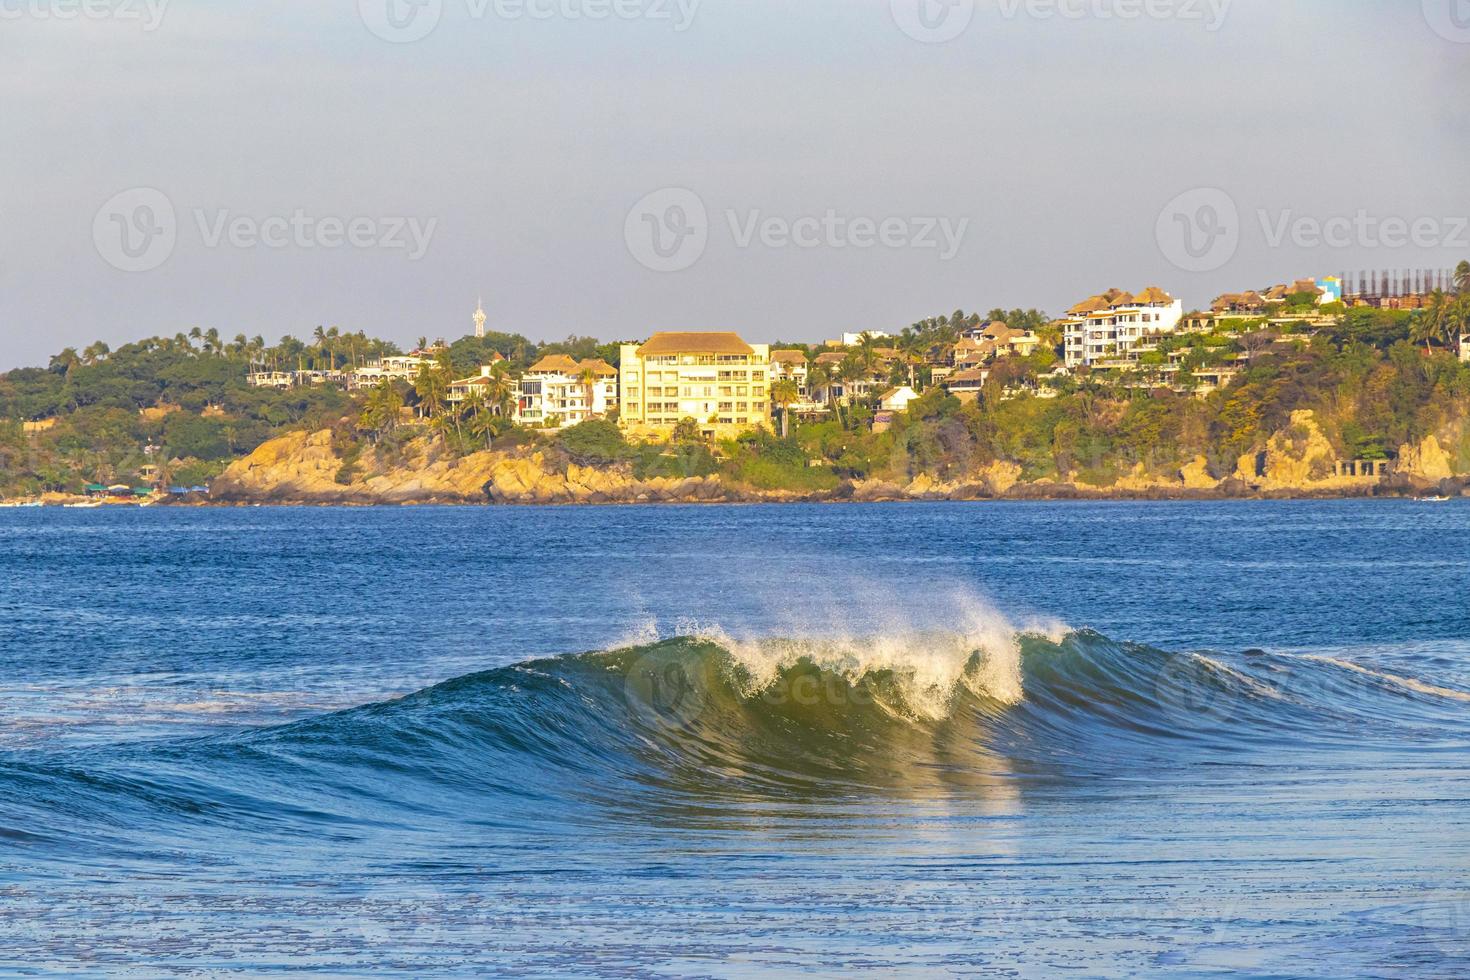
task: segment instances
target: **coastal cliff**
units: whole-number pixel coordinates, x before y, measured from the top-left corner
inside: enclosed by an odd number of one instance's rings
[[[1466,473],[1436,434],[1400,448],[1396,465],[1389,472],[1371,476],[1341,475],[1333,447],[1311,410],[1292,414],[1290,425],[1270,437],[1263,453],[1243,455],[1229,477],[1214,477],[1204,456],[1153,470],[1140,463],[1109,484],[1094,484],[1081,480],[1024,480],[1021,465],[1000,460],[976,466],[960,479],[942,479],[923,472],[906,481],[876,479],[839,481],[832,489],[798,491],[755,487],[719,474],[638,478],[629,464],[582,465],[540,448],[522,447],[457,456],[434,434],[414,439],[390,455],[372,447],[341,447],[331,430],[293,432],[267,442],[225,470],[213,483],[211,498],[220,503],[371,504],[613,504],[652,503],[1029,499],[1209,499],[1263,497],[1316,497],[1468,492]],[[1448,438],[1465,441],[1458,431]]]

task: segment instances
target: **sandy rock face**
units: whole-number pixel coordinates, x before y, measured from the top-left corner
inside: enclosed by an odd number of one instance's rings
[[[1417,445],[1406,444],[1400,448],[1396,473],[1416,483],[1435,484],[1455,476],[1453,462],[1450,456],[1444,449],[1435,435],[1431,434]]]
[[[1208,467],[1208,460],[1203,456],[1197,456],[1194,460],[1182,467],[1180,471],[1180,479],[1186,490],[1212,490],[1218,487],[1220,482],[1210,475]]]
[[[544,453],[479,452],[459,459],[440,454],[440,446],[432,439],[423,439],[407,445],[402,461],[387,466],[373,449],[364,450],[346,483],[336,482],[344,462],[334,450],[330,431],[311,433],[295,432],[267,442],[249,456],[233,464],[214,482],[212,497],[228,502],[356,503],[369,504],[448,503],[515,503],[526,504],[709,501],[729,499],[732,495],[718,478],[664,478],[638,482],[622,468],[601,469],[572,465],[562,474],[549,465]]]
[[[1333,478],[1337,454],[1331,443],[1320,430],[1313,411],[1293,411],[1290,427],[1272,436],[1267,443],[1265,471],[1265,485],[1270,488],[1293,489],[1309,489],[1316,485],[1328,482]]]

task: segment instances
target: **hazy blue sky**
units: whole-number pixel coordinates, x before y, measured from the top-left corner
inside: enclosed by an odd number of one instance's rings
[[[967,0],[914,17],[916,0],[701,0],[616,0],[623,17],[566,16],[612,9],[613,0],[528,0],[544,18],[498,0],[424,0],[432,33],[406,44],[385,18],[386,0],[172,0],[155,26],[145,0],[87,0],[113,16],[64,18],[81,0],[0,0],[0,368],[41,362],[61,347],[204,327],[274,339],[328,324],[398,339],[466,333],[480,292],[493,327],[551,339],[574,332],[625,340],[667,327],[737,329],[751,339],[823,339],[844,330],[891,329],[955,308],[1034,305],[1053,313],[1104,287],[1158,284],[1199,306],[1218,293],[1352,268],[1448,265],[1470,255],[1470,232],[1455,227],[1470,211],[1470,0],[1233,0],[1062,0],[1068,16],[1046,16],[1056,1],[979,0],[966,27]],[[1281,218],[1323,221],[1366,209],[1368,220],[1330,246],[1298,231],[1274,241]],[[888,225],[890,243],[864,247],[864,235],[797,224],[804,246],[784,242],[782,228],[827,215]],[[1181,256],[1166,234],[1179,220],[1223,230],[1226,249]],[[697,231],[670,260],[680,271],[654,272],[638,234]],[[312,221],[279,248],[252,243],[251,229],[298,212]],[[1186,197],[1183,219],[1165,211],[1176,196],[1204,187],[1225,191],[1239,221],[1199,211],[1219,195]],[[129,239],[137,254],[118,252],[120,238],[164,230],[155,195],[114,197],[137,187],[159,191],[173,213],[172,236]],[[666,210],[689,195],[655,195],[651,220],[630,211],[666,187],[693,192],[708,218]],[[1420,221],[1418,242],[1384,246],[1377,221]],[[364,217],[359,246],[336,243],[345,231],[316,221]],[[428,244],[420,257],[408,232],[396,235],[394,218],[412,221]],[[1149,3],[1160,17],[1117,17]],[[219,222],[246,217],[233,239]]]

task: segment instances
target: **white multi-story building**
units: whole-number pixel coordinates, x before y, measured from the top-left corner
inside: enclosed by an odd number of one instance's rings
[[[439,355],[449,348],[440,342],[423,349],[413,351],[408,354],[384,356],[354,369],[350,377],[349,387],[358,389],[375,387],[384,379],[411,382],[417,379],[423,367],[437,365]]]
[[[1137,363],[1140,354],[1153,348],[1158,339],[1177,333],[1183,318],[1182,303],[1155,286],[1134,295],[1114,289],[1075,305],[1061,322],[1065,340],[1065,364],[1069,369],[1084,366],[1128,367]]]
[[[683,419],[693,419],[705,434],[723,436],[770,424],[770,345],[749,345],[733,332],[668,332],[656,334],[644,345],[624,345],[621,350],[621,421],[626,429],[657,435],[670,433]]]
[[[548,355],[529,368],[516,384],[516,421],[527,426],[564,428],[607,415],[618,406],[618,371],[601,359],[590,359],[580,362],[567,355]]]

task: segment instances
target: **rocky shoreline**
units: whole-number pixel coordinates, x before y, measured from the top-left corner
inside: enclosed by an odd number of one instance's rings
[[[208,505],[543,505],[732,504],[1014,500],[1025,501],[1300,499],[1442,496],[1470,496],[1470,474],[1457,473],[1435,435],[1401,449],[1398,469],[1384,478],[1332,476],[1335,454],[1308,411],[1293,415],[1291,427],[1271,439],[1265,451],[1241,458],[1235,474],[1221,480],[1210,475],[1203,457],[1158,473],[1140,466],[1109,486],[1053,481],[1023,482],[1019,465],[993,462],[961,481],[943,482],[922,474],[906,484],[871,480],[846,481],[832,490],[812,493],[761,489],[728,483],[717,475],[638,480],[626,466],[590,467],[551,458],[545,452],[525,449],[452,457],[433,437],[414,441],[400,457],[380,460],[370,447],[348,464],[336,450],[331,431],[295,432],[269,442],[228,468],[213,484]]]

